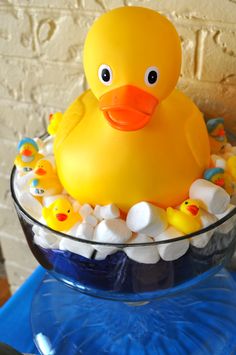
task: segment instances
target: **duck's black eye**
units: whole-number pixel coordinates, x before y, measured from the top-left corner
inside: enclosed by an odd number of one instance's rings
[[[103,64],[99,67],[98,74],[99,78],[101,82],[105,85],[110,85],[112,81],[112,71],[110,67],[107,65]]]
[[[110,78],[110,73],[108,69],[104,68],[102,71],[101,76],[103,81],[108,82],[109,82]]]
[[[147,68],[147,69],[145,73],[145,82],[148,86],[152,86],[156,84],[159,78],[159,70],[155,67],[151,67]]]
[[[188,201],[185,201],[185,205],[189,204],[188,203]]]
[[[70,213],[70,209],[66,212]]]
[[[148,81],[150,84],[154,84],[156,82],[157,78],[157,72],[153,70],[150,72],[149,71],[148,77]]]

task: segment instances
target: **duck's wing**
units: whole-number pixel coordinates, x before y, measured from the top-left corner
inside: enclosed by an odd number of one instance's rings
[[[49,209],[47,207],[43,207],[45,208],[42,208],[42,215],[45,220],[46,221],[48,217],[49,213]]]
[[[206,128],[206,125],[200,111],[196,110],[187,120],[185,124],[185,132],[188,145],[191,151],[196,162],[202,170],[208,168],[210,163],[209,159],[210,155],[210,148],[209,139]]]
[[[85,96],[86,96],[92,92],[89,89],[85,92],[73,102],[65,112],[59,125],[55,138],[54,149],[58,149],[65,139],[80,121],[82,120],[85,113],[85,107],[84,100]]]

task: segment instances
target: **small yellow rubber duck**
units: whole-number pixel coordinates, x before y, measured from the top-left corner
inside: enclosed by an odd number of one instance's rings
[[[73,211],[73,208],[70,202],[65,198],[58,198],[57,200],[53,202],[50,206],[46,207],[43,207],[42,212],[43,218],[45,219],[47,226],[57,231],[64,232],[65,232],[71,229],[74,224],[81,220],[80,215],[77,213]]]
[[[38,152],[39,149],[37,144],[33,139],[26,137],[20,141],[17,148],[19,153],[16,158],[14,163],[17,169],[17,171],[19,171],[21,175],[23,175],[33,170],[36,164],[39,159],[43,158],[43,155],[39,153]]]
[[[30,193],[34,196],[41,196],[39,197],[53,195],[61,193],[63,188],[53,167],[53,166],[49,160],[45,159],[40,159],[35,166],[34,173],[36,177],[30,180],[29,184],[30,186]]]
[[[210,181],[216,185],[220,186],[220,187],[224,188],[229,195],[232,195],[234,191],[234,185],[231,177],[223,168],[217,167],[213,167],[215,168],[210,168],[206,170],[205,171],[203,176],[206,180]],[[236,164],[235,166],[236,169]],[[236,159],[235,162],[236,163]]]
[[[222,118],[214,118],[207,121],[207,127],[209,136],[209,140],[211,149],[211,153],[215,154],[220,153],[224,153],[227,142],[226,133],[225,134],[224,123],[224,119]]]
[[[54,135],[55,135],[58,129],[58,127],[62,119],[63,115],[61,112],[57,112],[53,114],[50,114],[49,119],[49,124],[47,128],[48,133],[53,136]]]
[[[181,204],[180,209],[181,210],[177,210],[171,207],[167,207],[167,216],[169,224],[171,225],[184,234],[189,234],[198,231],[202,226],[200,219],[200,214],[199,210],[200,210],[199,202],[196,200],[191,199],[187,199]]]

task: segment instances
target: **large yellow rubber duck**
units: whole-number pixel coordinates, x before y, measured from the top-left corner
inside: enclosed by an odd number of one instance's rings
[[[174,27],[165,17],[152,10],[139,7],[123,7],[104,14],[94,23],[87,36],[84,51],[84,65],[87,78],[91,88],[74,101],[64,114],[55,136],[54,150],[59,177],[66,191],[81,203],[104,204],[114,203],[125,211],[139,201],[148,201],[163,207],[176,205],[187,198],[189,187],[193,181],[202,176],[204,170],[210,165],[210,151],[207,130],[201,113],[191,100],[175,88],[179,76],[181,63],[181,53],[180,40]]]

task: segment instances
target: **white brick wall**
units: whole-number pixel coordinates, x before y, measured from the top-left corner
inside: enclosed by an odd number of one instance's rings
[[[9,280],[13,291],[23,281],[37,264],[26,245],[14,212],[9,194],[9,176],[16,151],[16,144],[22,136],[36,136],[45,131],[47,116],[53,111],[66,108],[72,100],[86,88],[81,59],[83,44],[88,29],[97,16],[108,9],[125,5],[145,6],[158,10],[166,15],[174,22],[181,37],[183,50],[183,62],[179,87],[196,101],[201,109],[209,116],[222,115],[227,121],[227,126],[236,131],[236,0],[161,0],[157,1],[153,0],[50,0],[0,0],[0,162],[0,236]]]

